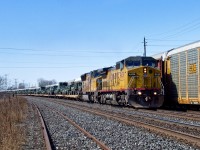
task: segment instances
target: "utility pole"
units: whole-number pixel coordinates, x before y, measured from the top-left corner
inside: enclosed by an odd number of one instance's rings
[[[147,43],[145,37],[144,38],[144,43],[143,41],[144,45],[144,52],[143,56],[146,57],[146,45]]]
[[[17,89],[18,88],[17,85],[17,79],[15,79],[15,88]]]

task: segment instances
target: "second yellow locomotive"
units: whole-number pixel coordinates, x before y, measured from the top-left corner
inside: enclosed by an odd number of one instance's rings
[[[124,105],[130,105],[136,108],[156,108],[162,106],[164,99],[164,88],[161,81],[161,72],[156,66],[156,60],[151,57],[143,57],[137,56],[135,57],[129,57],[118,62],[116,64],[114,67],[109,67],[96,70],[92,71],[81,76],[82,84],[82,99],[88,100],[92,102],[106,103]]]

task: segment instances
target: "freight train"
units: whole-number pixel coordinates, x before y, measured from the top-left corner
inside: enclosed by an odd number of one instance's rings
[[[53,85],[39,88],[18,90],[14,93],[21,94],[53,97],[63,97],[93,102],[114,104],[121,105],[130,105],[136,108],[157,108],[163,105],[169,107],[185,107],[196,106],[199,110],[200,106],[200,41],[192,43],[154,55],[151,57],[129,57],[116,63],[114,67],[108,67],[95,70],[81,75],[81,79],[67,82],[61,82],[57,85]]]
[[[117,62],[115,66],[102,68],[85,73],[81,76],[81,80],[75,80],[68,82],[61,82],[56,85],[52,85],[44,87],[36,88],[21,90],[16,91],[17,94],[41,96],[52,97],[68,98],[87,101],[92,102],[97,102],[102,104],[107,103],[107,104],[122,105],[128,105],[132,106],[136,108],[157,108],[163,105],[164,99],[164,87],[161,81],[161,71],[157,67],[156,63],[156,59],[150,57],[132,56]]]

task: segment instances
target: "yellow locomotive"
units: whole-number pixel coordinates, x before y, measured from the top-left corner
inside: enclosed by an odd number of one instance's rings
[[[106,103],[124,105],[130,105],[137,108],[156,108],[162,106],[164,99],[164,88],[161,81],[161,72],[156,66],[156,60],[151,57],[143,57],[137,56],[135,57],[129,57],[118,62],[116,64],[114,67],[109,67],[96,70],[92,71],[81,76],[82,82],[82,99],[91,101],[92,102]]]

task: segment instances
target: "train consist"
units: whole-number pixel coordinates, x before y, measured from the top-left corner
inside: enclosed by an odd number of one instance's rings
[[[130,105],[136,108],[157,108],[163,105],[168,106],[197,106],[198,109],[200,105],[200,41],[199,41],[155,55],[151,57],[129,57],[120,61],[113,67],[101,68],[81,75],[81,79],[68,82],[61,82],[57,85],[53,85],[34,89],[17,90],[16,93],[21,94],[43,96],[63,97],[77,99],[92,102],[105,103],[121,105]]]
[[[151,57],[142,57],[138,56],[136,57],[129,57],[118,62],[116,64],[114,67],[108,67],[95,70],[81,75],[81,80],[75,80],[68,82],[61,82],[58,84],[39,88],[20,90],[16,90],[17,94],[24,94],[41,96],[62,97],[77,99],[87,101],[93,102],[113,104],[122,105],[130,105],[134,107],[141,108],[157,108],[163,105],[164,99],[164,89],[163,85],[161,81],[161,71],[157,68],[155,59]]]
[[[163,105],[164,99],[164,91],[161,80],[161,72],[156,67],[156,61],[151,57],[141,57],[129,57],[118,62],[117,62],[115,67],[111,67],[99,69],[82,75],[81,77],[82,81],[82,97],[87,100],[95,102],[116,104],[123,105],[131,105],[135,107],[159,107]]]

